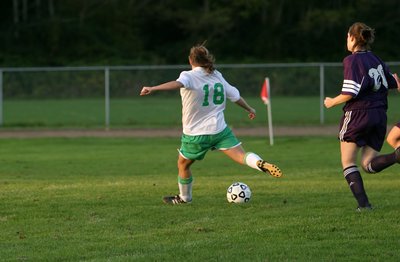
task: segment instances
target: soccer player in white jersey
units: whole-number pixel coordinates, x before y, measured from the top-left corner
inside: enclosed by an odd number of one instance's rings
[[[265,161],[255,153],[249,152],[245,152],[240,142],[235,136],[232,131],[227,125],[224,118],[224,111],[227,99],[235,103],[247,111],[250,119],[254,119],[256,115],[256,111],[241,97],[238,89],[228,83],[224,78],[221,73],[214,68],[214,58],[204,45],[198,45],[191,48],[189,56],[189,60],[192,70],[182,72],[176,81],[172,81],[151,87],[144,86],[141,91],[140,96],[149,95],[155,91],[180,89],[182,101],[182,117],[183,133],[181,139],[181,146],[179,150],[178,163],[178,178],[179,194],[174,196],[167,196],[163,198],[164,203],[171,204],[179,204],[190,203],[192,200],[192,187],[193,179],[190,167],[196,160],[202,160],[208,150],[220,150],[233,160],[239,163],[269,174],[275,177],[282,177],[282,172],[278,167]]]

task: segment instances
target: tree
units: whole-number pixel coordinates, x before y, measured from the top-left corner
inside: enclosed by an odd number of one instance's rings
[[[397,46],[399,37],[396,31],[400,23],[398,15],[400,7],[395,0],[356,0],[352,1],[332,0],[306,0],[302,1],[292,0],[275,1],[271,0],[204,0],[200,1],[190,0],[73,0],[65,1],[43,0],[9,0],[0,2],[0,65],[10,66],[21,65],[80,65],[103,64],[185,64],[189,48],[193,45],[207,40],[207,45],[217,55],[218,63],[240,63],[304,61],[340,61],[347,53],[345,49],[345,36],[348,28],[354,21],[363,21],[376,29],[377,39],[374,49],[385,59],[397,60],[397,53],[393,46]]]

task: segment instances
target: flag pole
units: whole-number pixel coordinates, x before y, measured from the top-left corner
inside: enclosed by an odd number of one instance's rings
[[[270,145],[272,146],[274,143],[273,134],[272,121],[271,104],[271,99],[268,99],[267,107],[268,115],[268,123],[269,129]],[[270,85],[268,76],[265,80],[267,83],[268,93],[270,97]]]
[[[267,112],[268,124],[269,138],[271,147],[274,143],[273,131],[272,120],[271,104],[270,93],[270,84],[269,79],[270,78],[266,77],[261,91],[261,98],[266,106]]]

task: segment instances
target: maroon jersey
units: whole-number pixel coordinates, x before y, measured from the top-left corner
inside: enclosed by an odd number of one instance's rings
[[[395,79],[384,62],[370,51],[362,51],[360,52],[356,52],[348,56],[343,60],[344,72],[344,79],[341,94],[347,95],[351,95],[353,98],[347,102],[343,108],[344,111],[360,110],[365,110],[375,108],[382,108],[387,109],[387,96],[389,88],[397,88],[397,84]]]

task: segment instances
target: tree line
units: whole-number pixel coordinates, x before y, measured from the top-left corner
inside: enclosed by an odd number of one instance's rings
[[[376,42],[372,49],[385,60],[399,60],[399,45],[400,37],[397,31],[400,24],[400,6],[396,0],[258,0],[86,0],[71,0],[65,1],[43,0],[2,0],[0,4],[0,67],[27,66],[105,65],[162,64],[186,64],[189,49],[192,45],[204,42],[215,55],[218,63],[260,63],[283,62],[340,62],[346,54],[346,35],[348,28],[353,22],[361,21],[376,29]]]

